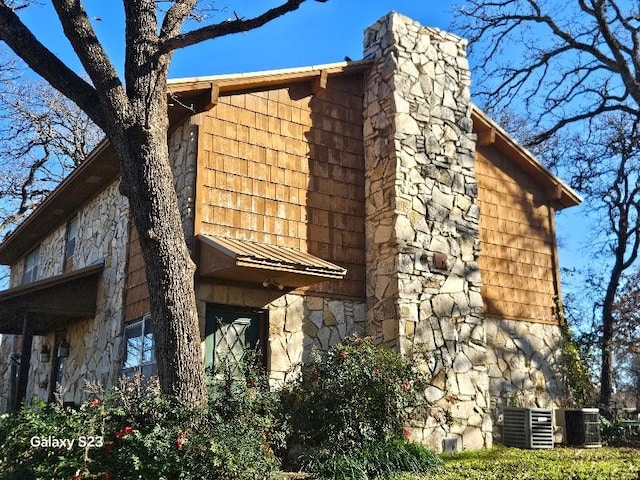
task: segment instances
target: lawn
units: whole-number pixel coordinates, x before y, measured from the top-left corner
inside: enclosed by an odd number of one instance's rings
[[[495,479],[506,480],[510,479],[525,480],[603,480],[607,479],[624,480],[640,480],[640,449],[620,448],[609,447],[592,449],[557,448],[550,450],[524,450],[499,446],[492,449],[448,455],[443,455],[445,462],[444,472],[434,476],[400,475],[394,480],[459,480],[488,480]]]

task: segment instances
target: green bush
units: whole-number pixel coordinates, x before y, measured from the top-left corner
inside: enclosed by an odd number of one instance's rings
[[[609,420],[601,416],[601,423],[600,421],[602,441],[606,445],[619,447],[624,446],[640,448],[640,426],[636,423],[625,422],[620,420]]]
[[[321,480],[366,480],[376,478],[387,478],[396,472],[405,472],[425,474],[430,474],[440,470],[443,462],[435,453],[418,444],[402,439],[397,438],[381,442],[375,442],[365,447],[357,448],[349,453],[338,453],[325,449],[320,450],[306,458],[302,458],[302,464],[306,471],[315,473]]]
[[[0,479],[66,479],[155,479],[170,480],[204,478],[227,480],[254,480],[271,478],[280,466],[267,441],[270,420],[259,416],[268,416],[273,394],[264,388],[264,382],[235,377],[230,384],[228,378],[218,376],[211,379],[210,404],[207,409],[190,408],[161,393],[156,381],[144,382],[137,380],[125,382],[108,394],[100,394],[77,410],[66,409],[58,405],[37,403],[23,408],[0,421]],[[31,437],[66,439],[74,440],[74,445],[68,449],[31,446]],[[81,447],[80,438],[89,439],[94,443]]]
[[[431,468],[434,457],[424,449],[403,440],[405,425],[412,410],[425,405],[421,395],[426,385],[426,380],[414,363],[393,352],[374,346],[371,340],[353,337],[324,353],[314,352],[313,362],[303,367],[298,378],[284,387],[282,394],[282,405],[290,428],[289,445],[302,454],[298,459],[290,458],[294,465],[320,474],[322,478],[346,478],[361,479],[385,476],[390,472],[406,468],[413,472],[420,468]]]

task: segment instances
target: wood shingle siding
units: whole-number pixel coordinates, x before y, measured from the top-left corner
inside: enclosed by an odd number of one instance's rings
[[[486,315],[504,318],[557,324],[554,297],[557,293],[556,282],[556,251],[554,226],[551,218],[554,214],[547,198],[547,193],[501,153],[490,147],[479,147],[476,156],[476,167],[479,187],[481,255],[479,259],[483,285],[482,293]]]
[[[310,291],[347,297],[364,298],[365,271],[364,192],[364,160],[362,136],[362,75],[330,77],[325,88],[313,94],[309,83],[291,85],[285,88],[221,95],[216,106],[202,115],[200,132],[199,173],[196,197],[196,234],[230,237],[295,248],[346,268],[349,272],[344,280],[326,282],[308,287]]]
[[[130,224],[130,231],[128,251],[125,303],[125,321],[131,321],[139,318],[146,314],[150,311],[149,295],[146,282],[146,277],[141,249],[138,239],[138,233],[134,226]]]

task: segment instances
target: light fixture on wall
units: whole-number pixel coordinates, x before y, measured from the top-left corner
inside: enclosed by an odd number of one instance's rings
[[[284,289],[284,285],[283,285],[276,280],[275,277],[271,277],[262,282],[263,287],[267,288],[271,286],[275,287],[279,290],[283,290]]]
[[[70,346],[68,340],[65,339],[59,344],[57,352],[57,357],[60,358],[66,358],[69,356]]]
[[[50,348],[47,344],[43,344],[39,355],[40,361],[40,362],[44,363],[48,363],[50,361],[51,357],[51,352]]]

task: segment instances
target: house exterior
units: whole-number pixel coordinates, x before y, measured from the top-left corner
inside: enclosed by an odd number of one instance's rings
[[[554,219],[555,211],[578,204],[581,199],[471,102],[464,40],[437,29],[428,28],[393,12],[366,30],[364,60],[269,72],[170,81],[170,153],[187,242],[197,264],[196,293],[205,362],[209,365],[247,345],[261,349],[274,384],[284,381],[288,372],[315,347],[326,349],[352,334],[370,335],[381,345],[408,355],[415,347],[427,352],[431,384],[424,394],[434,406],[431,416],[413,421],[411,437],[440,450],[444,438],[456,438],[462,448],[490,447],[502,404],[512,394],[534,406],[553,406],[562,403],[560,287]],[[152,322],[142,258],[126,200],[118,192],[119,168],[109,143],[103,142],[0,247],[0,262],[11,266],[11,288],[0,293],[0,405],[4,410],[20,399],[52,399],[55,384],[60,384],[64,401],[79,403],[85,398],[85,381],[113,385],[119,376],[140,369],[146,374],[154,374]]]

